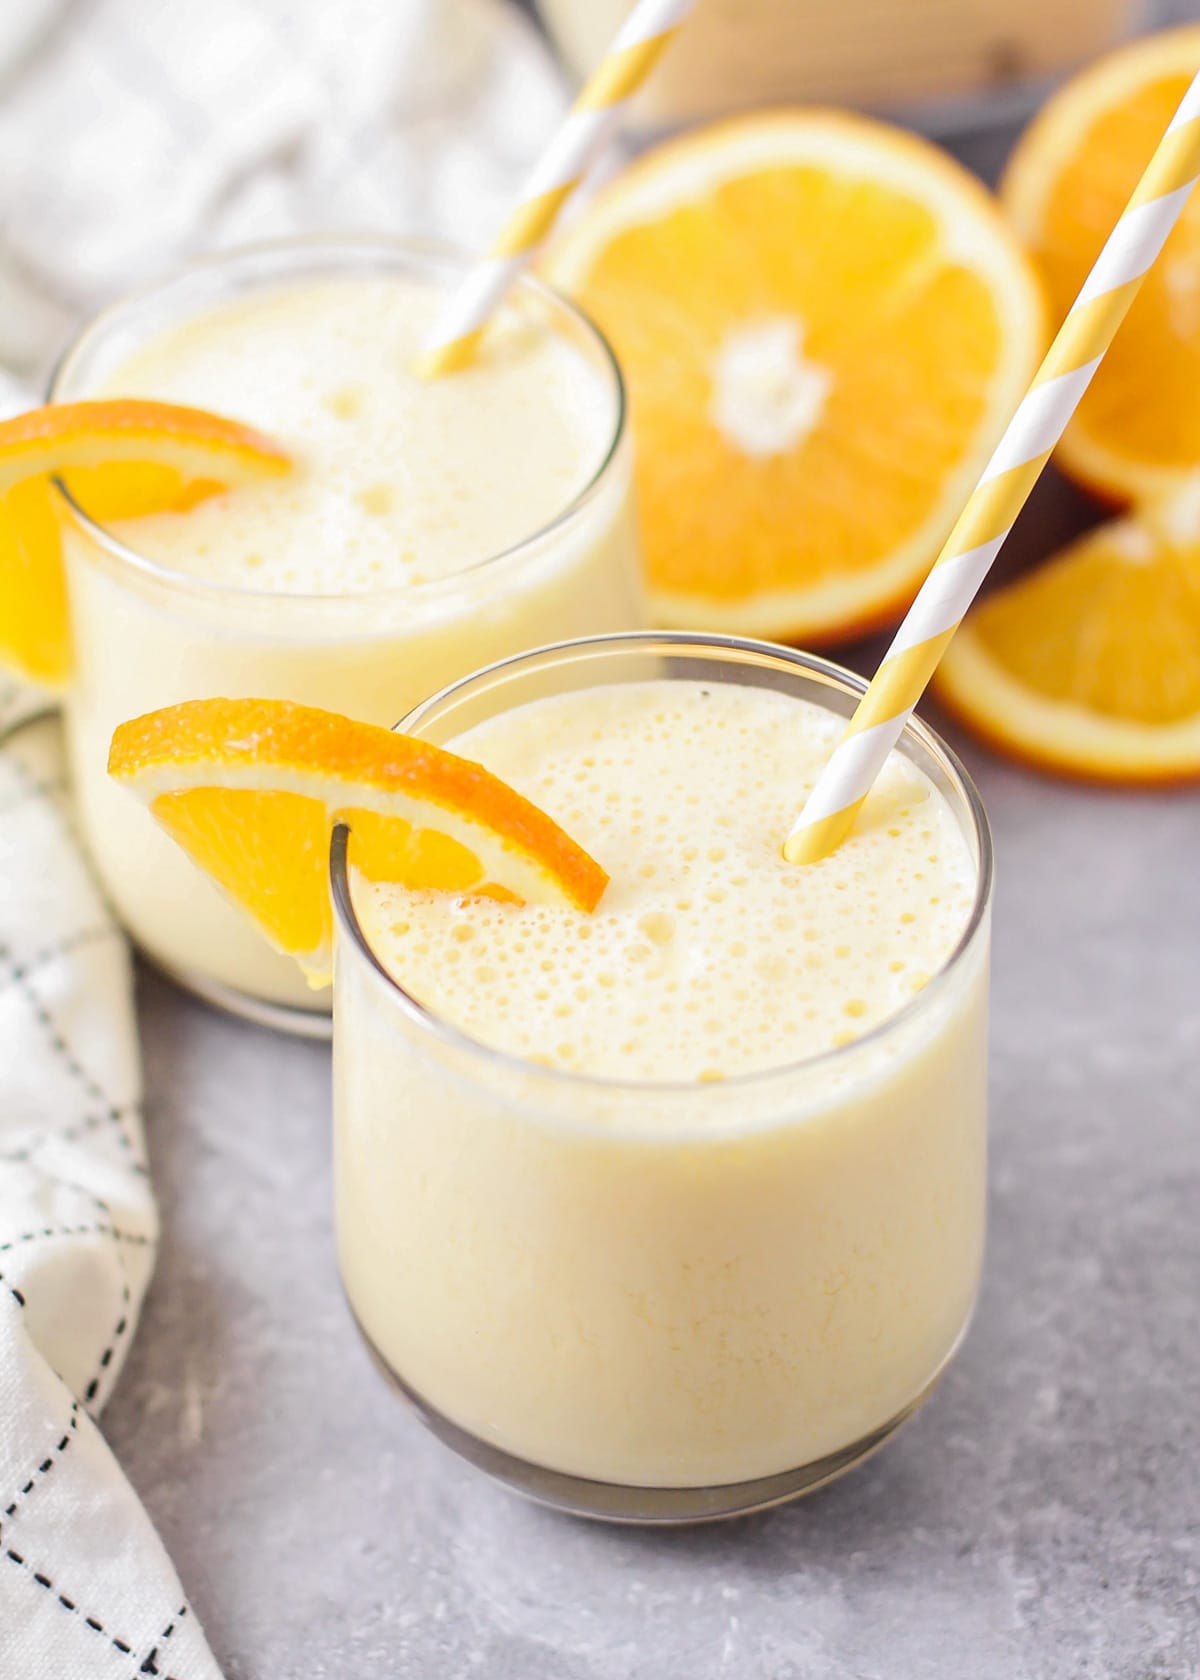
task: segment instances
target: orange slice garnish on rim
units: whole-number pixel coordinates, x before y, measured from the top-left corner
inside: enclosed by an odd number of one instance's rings
[[[478,764],[417,739],[311,707],[281,701],[210,699],[169,707],[121,725],[113,735],[109,772],[147,803],[156,820],[255,922],[276,948],[297,959],[315,987],[327,983],[331,964],[332,914],[328,888],[328,847],[335,822],[350,826],[350,861],[364,876],[413,888],[594,910],[608,881],[605,871],[546,814]]]
[[[114,399],[49,405],[0,422],[0,660],[25,676],[50,685],[60,685],[71,672],[70,632],[58,517],[60,501],[50,479],[61,476],[78,502],[93,518],[108,520],[189,508],[205,496],[289,471],[292,460],[276,443],[239,422],[198,409],[143,400]]]

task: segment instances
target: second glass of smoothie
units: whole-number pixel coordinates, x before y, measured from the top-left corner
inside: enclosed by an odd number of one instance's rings
[[[162,706],[205,696],[288,698],[389,726],[423,696],[484,663],[558,637],[637,627],[643,621],[622,379],[605,341],[584,315],[528,277],[519,280],[472,367],[445,380],[422,381],[412,367],[446,294],[466,272],[466,258],[399,241],[309,240],[240,251],[198,266],[102,315],[65,354],[49,395],[54,402],[119,394],[200,406],[252,425],[281,443],[297,461],[290,477],[215,497],[195,508],[103,528],[71,503],[63,536],[77,665],[65,718],[83,829],[103,882],[132,933],[158,962],[204,996],[295,1030],[326,1031],[328,996],[310,992],[289,959],[278,956],[105,774],[109,739],[118,722]]]

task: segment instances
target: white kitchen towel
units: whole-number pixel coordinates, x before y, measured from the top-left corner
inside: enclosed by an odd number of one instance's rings
[[[132,286],[145,284],[195,251],[302,231],[398,231],[442,238],[475,249],[495,230],[533,159],[565,108],[565,93],[544,45],[529,21],[505,0],[0,0],[0,97],[0,364],[38,378],[79,320]]]
[[[0,406],[11,412],[21,382],[39,378],[71,329],[103,302],[199,250],[292,231],[363,229],[439,234],[466,245],[484,244],[565,104],[559,81],[527,21],[498,0],[24,0],[0,7]],[[95,1421],[119,1374],[153,1265],[156,1217],[139,1108],[140,1078],[127,949],[84,860],[74,831],[58,723],[38,697],[0,679],[0,1680],[219,1680],[218,1670],[150,1521],[105,1444]]]
[[[5,1680],[127,1680],[138,1673],[215,1680],[217,1672],[161,1543],[94,1423],[118,1376],[152,1269],[157,1226],[139,1109],[140,1079],[127,947],[83,859],[73,827],[58,721],[45,715],[26,721],[40,707],[33,695],[0,685],[0,1676]]]

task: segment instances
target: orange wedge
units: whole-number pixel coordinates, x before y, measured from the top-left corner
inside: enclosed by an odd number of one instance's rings
[[[22,675],[52,686],[61,684],[70,673],[70,635],[58,516],[60,500],[50,478],[61,476],[77,501],[94,518],[106,520],[188,508],[207,495],[290,470],[291,460],[275,443],[237,422],[197,409],[141,400],[115,399],[44,406],[0,423],[0,660]]]
[[[1149,36],[1115,52],[1079,75],[1051,99],[1018,143],[1001,186],[1002,206],[1043,272],[1056,325],[1063,319],[1200,63],[1200,25]],[[1120,502],[1169,494],[1200,467],[1200,195],[1192,195],[1064,436],[1057,459],[1069,473],[1111,501]]]
[[[1034,765],[1093,780],[1130,784],[1181,781],[1200,777],[1200,487],[1194,486],[1173,498],[1097,528],[1040,567],[987,597],[973,610],[944,655],[933,684],[939,700],[1003,753]]]
[[[595,909],[607,883],[607,874],[543,812],[477,764],[422,741],[318,709],[281,701],[211,699],[176,705],[122,724],[113,736],[108,772],[146,802],[158,822],[254,920],[274,946],[297,959],[315,985],[327,984],[331,965],[332,917],[327,884],[330,835],[335,822],[350,826],[350,860],[368,879],[398,882],[410,888]]]
[[[826,643],[896,617],[910,599],[1031,377],[1044,342],[1044,308],[1037,276],[986,190],[943,151],[898,129],[851,115],[799,110],[747,117],[694,132],[645,155],[599,194],[547,257],[548,278],[579,299],[613,341],[628,379],[651,607],[659,623]]]

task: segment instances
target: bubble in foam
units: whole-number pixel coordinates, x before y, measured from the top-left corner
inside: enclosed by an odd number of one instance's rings
[[[647,912],[639,918],[637,926],[654,945],[664,946],[670,943],[675,933],[675,920],[668,912],[657,910]]]
[[[359,389],[352,387],[343,387],[327,394],[323,400],[329,411],[341,419],[346,420],[354,418],[360,413],[364,394]]]

